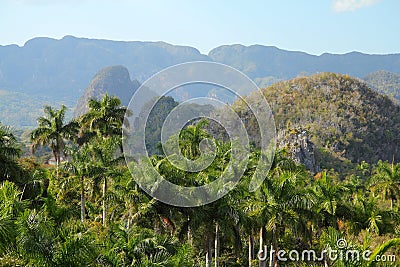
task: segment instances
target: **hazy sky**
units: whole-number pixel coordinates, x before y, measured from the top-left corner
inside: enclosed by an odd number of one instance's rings
[[[0,45],[17,44],[22,45],[31,38],[41,36],[51,37],[59,39],[66,35],[103,39],[137,41],[163,41],[174,44],[194,46],[204,53],[219,45],[239,43],[246,45],[257,44],[276,46],[283,49],[304,51],[313,54],[320,54],[324,52],[337,53],[344,53],[352,51],[381,54],[386,53],[400,53],[400,0],[278,0],[274,1],[203,0],[49,0],[0,0]]]

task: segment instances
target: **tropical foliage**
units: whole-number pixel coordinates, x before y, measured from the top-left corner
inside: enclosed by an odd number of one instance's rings
[[[372,259],[322,258],[317,261],[282,261],[276,254],[265,253],[264,248],[304,251],[314,249],[318,256],[326,249],[341,251],[348,249],[360,252],[370,250],[373,257],[395,255],[399,259],[400,217],[400,164],[394,161],[360,162],[345,176],[333,170],[325,169],[315,175],[306,170],[304,166],[295,162],[284,149],[278,150],[271,167],[259,189],[254,192],[248,190],[260,152],[255,146],[251,150],[249,163],[242,178],[234,189],[218,201],[195,208],[184,208],[167,205],[149,196],[138,186],[121,157],[121,130],[126,110],[116,98],[107,95],[100,99],[89,102],[89,111],[73,122],[64,122],[65,109],[45,108],[45,116],[39,119],[38,126],[31,134],[34,145],[50,146],[58,165],[41,164],[32,159],[19,159],[18,143],[9,128],[0,127],[0,163],[6,166],[17,166],[21,172],[7,172],[0,185],[0,266],[213,266],[395,266],[398,262],[377,262]],[[171,182],[186,186],[200,186],[216,180],[230,163],[231,143],[215,140],[216,157],[209,167],[199,172],[186,172],[174,167],[164,155],[152,155],[150,159],[154,167]],[[198,148],[204,138],[212,139],[207,122],[203,120],[185,127],[179,134],[179,145],[183,155],[190,159],[198,159],[202,150]],[[346,246],[342,246],[337,240],[346,240]],[[21,181],[20,173],[27,177]]]

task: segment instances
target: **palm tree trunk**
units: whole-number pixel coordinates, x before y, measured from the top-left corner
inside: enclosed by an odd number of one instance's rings
[[[187,234],[188,242],[191,247],[193,247],[193,234],[192,229],[189,222],[188,226],[188,230]],[[188,215],[188,221],[190,220]]]
[[[104,175],[103,193],[103,198],[102,203],[103,209],[102,218],[103,222],[103,226],[106,226],[107,212],[106,194],[107,192],[107,179]]]
[[[218,263],[219,247],[219,226],[217,222],[216,224],[215,233],[215,237],[214,252],[215,256],[214,254],[215,260],[215,267],[218,267]]]
[[[20,197],[20,201],[24,200],[23,199],[24,193],[25,193],[26,185],[28,184],[25,183],[21,194]]]
[[[261,227],[259,233],[259,244],[260,250],[258,255],[259,255],[260,258],[259,263],[259,267],[266,267],[266,261],[262,258],[265,258],[265,253],[268,253],[264,250],[263,245],[263,227]],[[261,252],[262,250],[262,253],[259,253]]]
[[[210,234],[208,230],[206,230],[205,237],[206,238],[205,242],[206,247],[205,249],[206,253],[205,258],[206,256],[206,267],[211,267],[212,263],[212,253],[211,248],[212,244],[211,243],[211,239]]]
[[[81,180],[81,220],[82,224],[84,222],[85,214],[85,206],[84,189],[84,178],[82,175]]]
[[[58,166],[58,159],[57,152],[54,150],[52,150],[53,156],[56,163],[57,168]]]
[[[254,242],[253,231],[252,231],[249,236],[249,241],[248,239],[249,245],[248,243],[249,248],[248,253],[249,267],[253,267],[252,263],[254,256]]]
[[[60,157],[58,152],[57,151],[53,151],[53,155],[56,163],[56,176],[58,179],[59,175],[59,169]]]

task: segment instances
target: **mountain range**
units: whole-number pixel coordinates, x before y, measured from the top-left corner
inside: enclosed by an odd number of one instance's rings
[[[147,78],[166,67],[189,61],[213,61],[226,64],[238,69],[246,74],[261,86],[266,86],[278,81],[321,72],[331,72],[348,74],[361,79],[365,77],[370,86],[381,92],[391,92],[395,98],[398,94],[398,75],[400,68],[400,54],[380,55],[372,55],[355,52],[340,55],[326,53],[318,56],[296,51],[288,51],[270,46],[254,45],[250,46],[236,45],[225,45],[212,49],[208,55],[201,54],[196,48],[185,46],[178,46],[160,42],[143,42],[135,41],[129,42],[78,38],[71,36],[66,36],[59,40],[48,38],[35,38],[28,41],[22,46],[12,45],[0,46],[0,90],[2,90],[0,105],[0,110],[4,110],[0,116],[0,121],[8,120],[5,114],[14,113],[10,109],[10,94],[14,99],[17,93],[27,99],[24,108],[37,110],[44,103],[35,99],[45,99],[48,104],[65,103],[69,108],[74,108],[79,98],[83,95],[84,100],[107,90],[124,90],[123,94],[130,94]],[[116,75],[117,79],[109,78],[115,81],[119,80],[125,89],[117,84],[98,83],[99,76],[104,77]],[[13,126],[27,126],[34,125],[34,121],[24,118],[23,122],[17,118],[13,122]],[[379,80],[389,76],[394,86],[388,85],[382,89]],[[122,66],[117,68],[106,69],[110,66]],[[382,70],[390,75],[382,75]],[[102,89],[94,89],[102,86]]]

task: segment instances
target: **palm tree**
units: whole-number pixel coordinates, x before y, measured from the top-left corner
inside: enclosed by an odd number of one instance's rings
[[[25,266],[54,266],[53,260],[54,252],[54,245],[56,241],[54,237],[54,224],[43,212],[39,211],[26,209],[16,220],[17,232],[16,242],[18,253],[25,259]]]
[[[21,151],[17,144],[17,140],[13,133],[11,132],[10,127],[4,126],[0,124],[0,157],[9,158],[9,159],[13,159],[19,156],[21,152]]]
[[[4,126],[0,124],[0,181],[4,178],[10,177],[12,172],[16,169],[17,164],[14,160],[21,155],[21,151],[17,144],[17,140],[11,131],[9,127]]]
[[[24,200],[21,200],[22,192],[19,191],[14,183],[8,181],[4,181],[0,186],[0,217],[7,217],[14,218],[25,209],[26,204]]]
[[[220,233],[223,233],[225,241],[231,240],[236,256],[238,255],[241,250],[242,245],[240,233],[240,225],[244,219],[244,214],[240,208],[239,202],[240,200],[239,195],[241,190],[238,189],[211,204],[211,210],[210,214],[213,219],[212,221],[215,225],[214,244],[214,253],[215,267],[219,266],[219,258],[220,237]]]
[[[80,149],[72,152],[72,158],[70,162],[66,162],[62,165],[65,169],[73,174],[73,176],[79,179],[80,191],[80,196],[81,208],[80,206],[81,214],[81,222],[84,222],[85,216],[85,188],[84,184],[85,178],[101,174],[103,170],[100,168],[96,168],[95,164],[91,161],[89,147],[86,143],[84,146],[80,147]]]
[[[126,229],[122,227],[110,227],[109,232],[109,237],[102,240],[105,244],[101,246],[104,247],[106,256],[103,263],[106,266],[137,266],[141,267],[150,266],[178,266],[171,264],[173,254],[176,250],[177,245],[177,239],[172,237],[154,233],[154,230],[138,227],[133,227],[130,229]]]
[[[201,154],[200,149],[200,142],[205,138],[211,137],[209,133],[202,128],[209,123],[204,118],[194,125],[190,125],[181,131],[180,136],[180,145],[183,152],[184,156],[190,159],[195,159]]]
[[[95,241],[94,235],[89,231],[84,231],[85,227],[76,223],[76,220],[64,220],[60,226],[56,228],[55,234],[57,237],[57,241],[54,245],[53,266],[93,266],[96,261],[99,257],[99,251],[98,246]]]
[[[350,189],[345,185],[339,182],[335,182],[332,177],[328,176],[324,171],[321,177],[316,181],[314,190],[318,201],[316,213],[321,215],[321,219],[324,221],[322,226],[325,227],[331,226],[337,228],[338,218],[349,216],[349,209],[345,199],[345,193],[350,192]]]
[[[101,177],[103,181],[102,204],[102,218],[103,224],[105,227],[107,220],[107,201],[108,181],[108,177],[113,177],[122,175],[122,171],[117,168],[120,163],[124,162],[124,157],[117,154],[117,147],[119,147],[121,143],[121,139],[118,137],[108,137],[102,139],[101,143],[97,142],[93,142],[89,144],[88,148],[90,155],[91,159],[97,174]]]
[[[30,136],[32,143],[32,152],[34,153],[39,145],[43,146],[48,145],[52,151],[55,160],[58,167],[60,162],[62,153],[65,155],[65,146],[66,140],[73,140],[78,132],[78,126],[77,122],[73,121],[65,124],[65,113],[67,109],[63,104],[60,110],[58,110],[50,106],[45,106],[44,111],[45,115],[38,118],[38,128],[37,128],[31,132]]]
[[[104,137],[117,136],[121,136],[121,128],[124,123],[127,124],[127,120],[124,121],[125,114],[129,114],[126,107],[121,106],[121,101],[119,98],[111,96],[105,94],[101,100],[92,99],[88,101],[89,111],[80,117],[80,122],[84,131],[96,132],[100,136]]]
[[[250,201],[248,205],[249,214],[253,219],[256,224],[260,226],[260,249],[262,248],[264,236],[268,236],[271,241],[272,247],[275,251],[279,251],[278,244],[279,238],[289,231],[295,236],[302,230],[304,230],[308,218],[306,216],[311,210],[315,201],[312,193],[305,185],[305,180],[306,174],[304,170],[301,166],[297,166],[293,161],[283,156],[282,152],[279,152],[273,163],[272,168],[261,186],[260,190],[255,194],[254,199]],[[277,259],[270,259],[270,265],[278,266]],[[265,261],[260,261],[260,266],[265,266]],[[266,233],[263,233],[265,228]]]
[[[392,210],[382,209],[379,204],[380,196],[376,196],[372,194],[367,195],[362,192],[358,192],[354,195],[353,200],[354,211],[353,211],[350,223],[353,230],[357,233],[362,229],[367,229],[368,232],[378,235],[383,232],[393,231],[393,227],[396,223],[395,222],[393,226],[393,221],[394,214]]]
[[[400,164],[394,164],[394,162],[391,163],[379,161],[375,169],[375,175],[372,176],[371,183],[373,189],[381,193],[384,199],[390,199],[390,206],[392,210],[394,201],[400,199]]]
[[[126,229],[128,230],[136,224],[139,224],[141,220],[146,220],[149,218],[158,218],[156,207],[158,203],[156,199],[151,198],[138,188],[138,186],[134,183],[130,173],[128,174],[124,174],[124,177],[128,177],[129,174],[130,180],[126,184],[122,183],[118,183],[109,194],[113,194],[113,202],[110,208],[113,213],[120,214],[120,218],[119,219]]]

